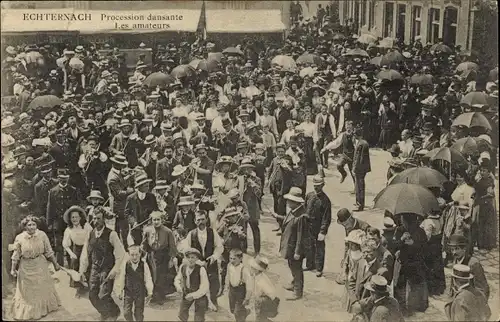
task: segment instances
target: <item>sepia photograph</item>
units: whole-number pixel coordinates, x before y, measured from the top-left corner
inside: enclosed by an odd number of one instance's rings
[[[192,321],[320,322],[499,321],[500,317],[499,189],[498,4],[495,0],[354,0],[294,1],[225,0],[43,1],[1,1],[1,147],[2,321]]]

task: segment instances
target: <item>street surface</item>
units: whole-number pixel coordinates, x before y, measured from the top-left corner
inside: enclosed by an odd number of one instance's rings
[[[339,184],[340,176],[336,170],[332,160],[326,174],[326,183],[325,190],[332,202],[332,223],[326,238],[326,260],[323,278],[317,278],[314,272],[305,272],[305,280],[304,299],[297,301],[289,302],[285,300],[288,292],[281,287],[290,281],[291,276],[285,260],[278,257],[279,237],[271,230],[277,227],[275,220],[267,213],[272,207],[272,199],[268,192],[264,197],[263,207],[264,214],[261,218],[262,254],[270,259],[270,267],[268,273],[276,285],[281,301],[279,314],[274,321],[350,321],[351,315],[342,309],[341,300],[345,287],[335,283],[335,278],[340,271],[340,263],[344,248],[344,239],[345,235],[343,227],[336,223],[336,212],[343,207],[350,209],[354,207],[353,183],[350,177],[343,184]],[[99,319],[99,315],[87,298],[75,299],[73,289],[69,288],[69,280],[65,273],[59,272],[54,275],[56,279],[57,287],[62,303],[60,310],[45,317],[43,321],[95,321]],[[390,157],[389,153],[373,148],[370,152],[373,171],[366,176],[366,196],[368,209],[373,205],[373,198],[386,185],[387,162]],[[491,290],[490,305],[492,312],[491,321],[499,319],[499,263],[498,248],[493,251],[477,255],[485,269]],[[145,311],[145,320],[158,321],[168,321],[177,320],[179,296],[174,293],[163,306],[148,306]],[[448,299],[444,295],[438,298],[430,298],[430,306],[427,311],[407,318],[410,321],[445,321],[444,307]],[[226,293],[219,299],[220,307],[218,312],[207,313],[207,321],[235,321],[229,311],[228,299]],[[355,215],[376,227],[382,228],[383,211],[367,209]],[[253,308],[248,320],[254,320]],[[446,268],[446,276],[450,275],[452,269]],[[10,304],[8,298],[4,303],[4,309]],[[312,177],[310,177],[308,187],[312,189]],[[193,308],[189,318],[193,319]],[[498,201],[498,180],[496,196]]]

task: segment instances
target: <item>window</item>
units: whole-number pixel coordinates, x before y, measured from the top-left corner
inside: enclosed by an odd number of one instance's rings
[[[413,6],[412,13],[412,29],[411,40],[415,40],[416,37],[420,37],[421,35],[421,21],[422,7],[418,6]]]
[[[428,38],[427,36],[428,41],[432,43],[436,43],[440,37],[439,38],[440,20],[440,9],[432,8],[429,9],[428,31]]]
[[[375,2],[372,0],[369,5],[369,27],[370,29],[374,27],[375,15]]]
[[[406,5],[404,4],[398,4],[397,29],[396,27],[396,38],[403,40],[405,39],[406,21]]]
[[[394,3],[388,2],[385,5],[384,33],[383,36],[386,37],[390,37],[392,34],[393,30],[394,10]]]
[[[367,8],[366,1],[362,1],[361,4],[361,13],[360,26],[365,26],[366,24],[366,14]]]
[[[443,34],[443,40],[445,44],[453,46],[456,44],[456,36],[458,21],[458,10],[454,7],[450,6],[445,9],[444,13]]]
[[[343,19],[343,20],[344,25],[349,17],[348,15],[349,13],[349,2],[345,1],[344,3],[343,1],[343,15],[342,13]]]

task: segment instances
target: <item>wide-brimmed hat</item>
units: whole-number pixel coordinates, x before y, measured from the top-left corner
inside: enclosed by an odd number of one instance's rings
[[[165,130],[172,130],[173,128],[173,127],[172,123],[167,121],[163,121],[160,126],[162,131]]]
[[[302,189],[301,189],[297,187],[292,187],[287,194],[284,195],[283,199],[294,201],[300,203],[304,203],[305,201],[302,197]]]
[[[249,265],[259,271],[265,271],[268,269],[269,263],[268,259],[259,255],[254,258],[251,258],[249,261]]]
[[[97,199],[101,199],[99,200],[104,201],[104,198],[99,190],[92,190],[87,198],[86,198],[89,203],[92,198]]]
[[[255,169],[255,164],[254,166],[252,159],[250,157],[246,157],[242,159],[240,164],[239,169],[244,169],[246,168]]]
[[[168,184],[167,184],[166,180],[158,180],[157,179],[156,184],[153,189],[154,190],[160,190],[167,189],[171,186]]]
[[[77,47],[76,45],[75,51],[76,53],[80,53],[83,52],[84,48],[82,45],[78,45]]]
[[[101,78],[105,78],[113,75],[108,71],[106,70],[101,73]]]
[[[448,241],[448,246],[466,246],[468,243],[468,241],[466,237],[461,235],[456,234],[452,234],[454,235],[451,235]]]
[[[125,118],[121,120],[119,125],[117,126],[120,128],[127,126],[128,126],[132,127],[133,126],[129,119]]]
[[[184,173],[187,169],[188,168],[179,164],[174,167],[174,168],[171,175],[175,177],[180,175]]]
[[[200,260],[201,256],[201,252],[196,249],[191,247],[189,248],[187,248],[184,252],[184,256],[186,257],[190,255],[195,254]]]
[[[185,137],[184,137],[182,132],[178,132],[174,133],[172,137],[172,141],[174,142],[179,139],[183,140],[184,141],[185,141]]]
[[[221,172],[221,169],[223,165],[228,164],[230,165],[230,169],[229,172],[233,172],[237,170],[238,169],[238,165],[236,164],[231,156],[222,156],[215,165],[215,167],[214,169],[219,172]]]
[[[348,220],[352,215],[348,209],[346,208],[341,208],[337,213],[337,223],[341,224]]]
[[[144,141],[144,145],[150,145],[156,143],[156,137],[152,134],[151,134],[147,136],[146,137]]]
[[[467,265],[460,264],[456,264],[453,266],[453,270],[451,276],[455,278],[470,280],[474,278],[473,274],[471,274],[471,270],[469,266]]]
[[[183,196],[179,198],[179,201],[178,206],[186,206],[195,205],[195,202],[192,196]]]
[[[147,183],[153,182],[152,181],[152,179],[150,179],[144,174],[139,174],[135,179],[135,188],[137,188]]]
[[[4,148],[9,147],[14,145],[16,141],[15,140],[11,135],[3,134],[2,133],[1,142],[1,147]]]
[[[324,178],[319,175],[315,175],[313,178],[313,185],[315,186],[320,185],[324,185],[324,183],[325,185]]]
[[[117,164],[124,165],[128,165],[128,162],[125,156],[121,154],[118,154],[110,158],[111,161]]]
[[[7,117],[5,117],[1,122],[1,129],[3,130],[7,128],[11,127],[15,125],[14,118],[15,117],[9,116]]]
[[[373,275],[375,276],[372,276],[369,282],[365,283],[365,288],[373,292],[378,293],[387,293],[389,292],[388,281],[383,276],[377,275]]]
[[[348,235],[346,236],[344,240],[347,242],[351,242],[357,244],[357,245],[361,245],[366,235],[366,234],[363,230],[359,229],[355,229],[355,230],[350,231]]]
[[[70,222],[70,217],[71,213],[76,212],[78,212],[79,213],[81,217],[86,218],[86,213],[84,209],[79,206],[74,205],[69,208],[64,212],[63,217],[64,222],[67,224]]]
[[[201,143],[202,144],[197,144],[194,149],[193,149],[196,154],[199,150],[207,150],[207,146],[205,144]]]

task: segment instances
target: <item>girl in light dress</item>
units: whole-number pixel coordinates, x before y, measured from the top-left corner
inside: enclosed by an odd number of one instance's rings
[[[69,257],[68,264],[69,262],[69,268],[78,272],[79,270],[80,257],[84,244],[93,228],[86,220],[85,210],[78,206],[72,206],[64,213],[63,218],[68,225],[64,232],[62,245]],[[81,283],[70,280],[70,287],[76,288],[76,293],[75,295],[78,299],[82,294],[85,289]]]
[[[317,139],[315,135],[316,124],[311,121],[311,114],[307,112],[304,116],[304,120],[301,124],[296,127],[296,130],[299,129],[303,131],[304,141],[304,152],[306,157],[307,171],[307,175],[314,175],[318,173],[317,160],[316,162],[315,146]]]
[[[356,276],[358,262],[362,258],[361,245],[363,241],[366,237],[366,233],[359,229],[351,231],[345,239],[348,246],[347,254],[348,253],[346,264],[344,262],[344,267],[347,278],[345,282],[345,288],[342,300],[343,307],[349,312],[353,303],[351,302],[348,291],[348,286],[350,282],[355,280]]]
[[[15,239],[14,244],[11,246],[13,250],[12,261],[11,275],[17,277],[17,281],[15,294],[11,304],[11,308],[10,312],[13,319],[18,320],[37,320],[45,316],[49,313],[57,310],[60,305],[60,299],[55,289],[55,285],[49,270],[49,261],[53,264],[56,271],[60,270],[60,267],[56,260],[47,235],[42,231],[38,229],[39,223],[38,218],[32,216],[28,216],[20,222],[23,230]]]
[[[287,128],[283,133],[280,142],[285,144],[287,146],[289,145],[290,139],[291,137],[295,135],[294,121],[290,119],[286,121],[286,124]]]

